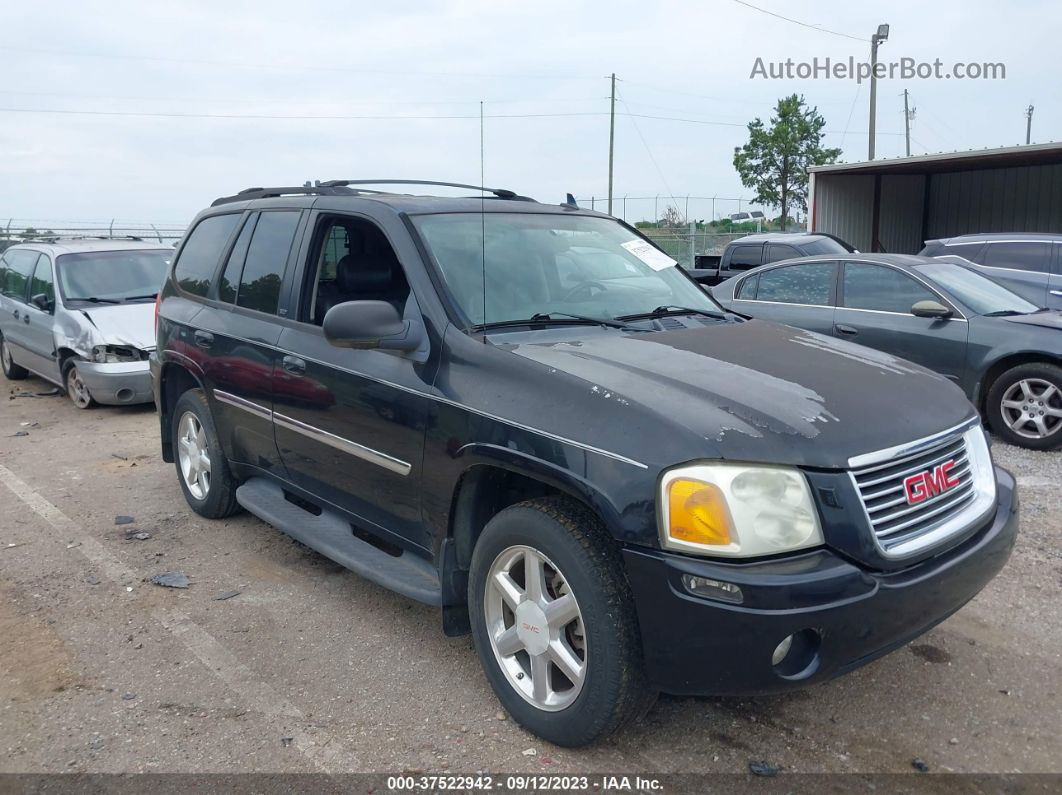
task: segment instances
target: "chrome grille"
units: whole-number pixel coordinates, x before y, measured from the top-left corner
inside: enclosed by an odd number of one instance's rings
[[[851,475],[864,507],[874,538],[884,554],[891,557],[902,557],[938,544],[968,528],[994,504],[995,482],[984,436],[979,426],[971,426],[898,448],[852,459]],[[913,505],[908,502],[905,482],[910,476],[929,472],[947,461],[955,461],[948,475],[957,485]]]

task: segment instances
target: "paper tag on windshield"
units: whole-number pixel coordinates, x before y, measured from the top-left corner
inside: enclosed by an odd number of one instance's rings
[[[647,242],[640,240],[633,240],[620,244],[624,248],[654,270],[659,271],[677,265],[676,261]]]

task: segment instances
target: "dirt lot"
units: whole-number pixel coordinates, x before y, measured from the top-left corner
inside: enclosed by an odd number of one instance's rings
[[[357,577],[246,514],[221,522],[204,521],[186,509],[171,466],[159,460],[156,418],[151,407],[77,411],[64,396],[15,396],[49,389],[42,381],[7,382],[0,382],[0,772],[122,771],[183,772],[495,771],[638,773],[747,771],[749,760],[765,759],[790,771],[909,772],[916,757],[938,771],[1051,772],[1062,770],[1062,511],[1062,454],[1038,454],[996,444],[996,459],[1019,475],[1024,528],[1007,568],[974,602],[914,644],[835,682],[791,695],[750,699],[663,698],[640,725],[593,748],[570,751],[546,745],[505,720],[480,670],[469,639],[443,637],[438,611],[396,596]],[[188,590],[165,589],[142,580],[165,570],[184,571],[192,580]],[[118,515],[133,516],[132,524],[116,525]]]

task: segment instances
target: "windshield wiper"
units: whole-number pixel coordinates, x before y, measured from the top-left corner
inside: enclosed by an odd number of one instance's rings
[[[122,300],[127,301],[145,299],[150,299],[154,300],[158,295],[157,291],[156,293],[147,294],[143,295],[127,296]]]
[[[93,296],[87,297],[70,297],[66,300],[73,301],[82,301],[94,303],[102,303],[117,304],[121,303],[119,300],[106,298],[102,298]]]
[[[648,312],[619,316],[619,320],[633,320],[651,318],[657,318],[669,315],[680,314],[693,314],[718,319],[726,319],[727,313],[708,310],[704,310],[674,305],[662,305]]]
[[[628,324],[607,318],[600,318],[561,312],[546,312],[533,314],[530,318],[488,322],[472,326],[472,331],[481,331],[490,329],[520,326],[541,325],[566,325],[574,323],[600,325],[606,327],[624,329],[633,329]]]

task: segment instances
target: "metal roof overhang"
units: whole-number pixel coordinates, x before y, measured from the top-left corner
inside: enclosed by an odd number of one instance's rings
[[[1013,167],[1057,164],[1062,163],[1062,143],[1045,143],[983,150],[931,154],[883,160],[843,163],[809,167],[807,172],[817,175],[866,175],[925,174]]]

